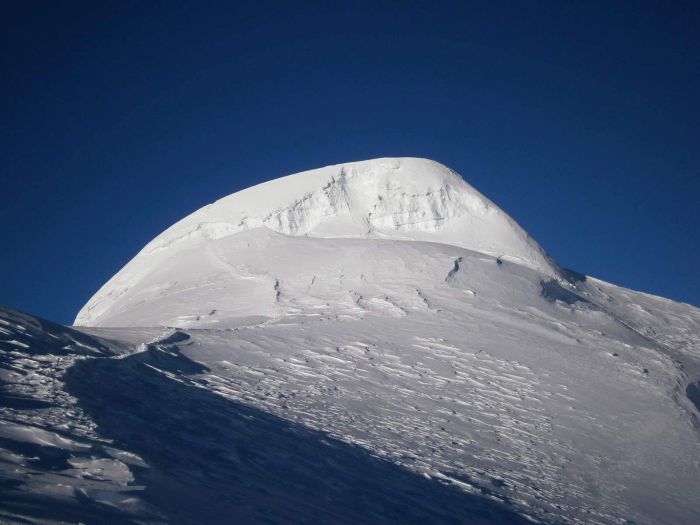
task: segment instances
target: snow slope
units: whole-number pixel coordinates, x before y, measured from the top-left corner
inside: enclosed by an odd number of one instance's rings
[[[370,450],[245,403],[219,395],[200,380],[208,368],[184,356],[181,350],[193,344],[183,331],[102,329],[100,339],[0,306],[0,366],[3,387],[0,414],[0,523],[120,524],[285,523],[383,524],[502,523],[525,525],[528,521],[503,503],[479,494],[470,494],[373,454]]]
[[[138,315],[129,322],[122,314],[164,293],[175,294],[197,274],[211,270],[217,261],[194,262],[177,272],[172,269],[181,258],[196,258],[199,251],[226,244],[215,242],[239,237],[236,235],[250,230],[267,230],[290,236],[405,240],[437,242],[465,248],[516,261],[551,275],[556,273],[553,263],[533,239],[500,209],[445,166],[425,159],[402,158],[375,160],[332,166],[288,176],[235,193],[199,210],[180,221],[155,238],[124,268],[105,284],[78,314],[75,325],[94,326],[112,326],[144,323]],[[175,324],[173,319],[152,319],[164,324]],[[163,267],[172,268],[165,277]],[[243,269],[241,278],[247,278]]]
[[[691,525],[700,522],[697,500],[700,466],[700,310],[560,269],[518,225],[444,166],[419,159],[381,159],[298,174],[239,192],[195,213],[160,235],[99,291],[78,316],[81,333],[8,310],[0,310],[0,370],[8,402],[0,412],[0,482],[11,489],[0,494],[0,521],[172,523],[525,523]]]

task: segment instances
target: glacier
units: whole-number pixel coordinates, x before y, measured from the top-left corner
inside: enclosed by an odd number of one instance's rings
[[[562,268],[515,221],[446,166],[426,159],[385,158],[337,165],[283,177],[233,194],[190,214],[151,241],[86,303],[69,328],[3,307],[0,311],[0,374],[4,404],[0,408],[0,521],[43,523],[451,523],[692,524],[700,522],[696,491],[700,476],[700,309],[627,289]]]

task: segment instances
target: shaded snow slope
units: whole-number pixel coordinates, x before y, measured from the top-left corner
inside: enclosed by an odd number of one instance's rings
[[[551,275],[556,273],[553,263],[532,238],[500,209],[445,166],[425,159],[400,158],[375,160],[331,166],[284,177],[235,193],[201,209],[180,221],[150,242],[133,260],[98,291],[77,316],[76,325],[115,325],[115,312],[134,306],[136,293],[146,302],[149,288],[159,292],[165,284],[152,277],[164,266],[172,267],[174,259],[191,258],[217,241],[234,237],[243,232],[263,229],[286,235],[320,238],[349,238],[429,241],[473,250],[521,263]],[[190,265],[188,274],[169,276],[171,281],[189,280],[196,268]],[[170,321],[164,318],[162,324]]]
[[[185,332],[102,330],[103,338],[86,335],[0,306],[0,366],[3,402],[0,406],[0,522],[47,524],[85,523],[144,524],[284,524],[317,523],[386,525],[459,523],[524,525],[529,522],[508,505],[485,494],[472,494],[373,454],[371,450],[218,393],[200,381],[209,368],[183,355],[181,350],[195,344]]]

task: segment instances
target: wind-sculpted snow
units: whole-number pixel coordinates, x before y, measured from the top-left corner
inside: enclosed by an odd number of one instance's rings
[[[145,486],[139,497],[160,511],[163,521],[175,523],[227,523],[248,524],[269,523],[404,524],[481,523],[526,524],[526,520],[504,504],[484,496],[466,493],[438,479],[432,479],[373,454],[366,448],[342,441],[327,434],[200,387],[189,375],[209,370],[183,356],[175,346],[159,344],[140,354],[123,359],[82,362],[70,371],[67,378],[67,389],[79,398],[85,410],[92,415],[104,435],[117,440],[144,459],[150,468],[136,473],[135,483]],[[105,406],[115,403],[128,409],[104,411]]]
[[[156,238],[92,298],[77,317],[83,333],[5,310],[0,317],[0,363],[4,389],[0,425],[0,521],[117,523],[503,523],[695,525],[700,522],[696,491],[700,478],[700,309],[625,289],[558,267],[509,217],[444,166],[419,159],[381,159],[300,173],[236,193],[190,215]]]
[[[78,314],[76,325],[114,326],[116,314],[137,301],[149,301],[148,290],[158,293],[165,283],[154,280],[153,274],[176,259],[189,257],[245,232],[267,230],[285,235],[321,238],[350,238],[406,240],[435,242],[490,254],[538,269],[551,277],[557,274],[556,266],[534,240],[506,214],[447,167],[429,160],[406,158],[402,159],[382,159],[327,167],[284,177],[235,193],[201,209],[180,221],[154,239],[124,268],[99,290]],[[172,280],[180,282],[192,278],[191,273],[171,276]],[[161,318],[160,324],[171,322]]]
[[[425,248],[433,250],[435,285],[409,290],[408,285],[387,279],[387,289],[360,288],[349,294],[343,308],[292,303],[296,293],[281,279],[270,283],[269,300],[280,309],[298,308],[278,319],[242,317],[224,329],[91,328],[88,335],[36,321],[18,325],[11,311],[3,325],[7,334],[2,346],[11,391],[40,404],[5,407],[2,413],[2,516],[9,520],[49,518],[71,522],[229,523],[234,515],[236,523],[520,523],[523,517],[544,523],[621,523],[690,525],[699,522],[695,488],[700,475],[697,411],[686,394],[694,396],[695,330],[700,319],[698,310],[589,279],[548,289],[542,273],[459,248],[398,243],[418,259]],[[50,341],[57,333],[82,342],[77,345],[32,351],[31,340]],[[270,243],[316,243],[320,240],[274,236]],[[628,304],[668,323],[648,324]],[[328,276],[317,274],[306,286],[321,287]],[[367,248],[376,254],[394,241],[385,241]],[[363,280],[347,276],[352,289]]]
[[[135,469],[145,465],[140,458],[101,435],[94,420],[81,408],[79,400],[66,391],[63,378],[67,370],[81,360],[102,359],[120,355],[131,346],[122,342],[103,340],[12,310],[0,307],[0,523],[130,523],[129,515],[142,513],[153,516],[134,492],[140,488],[133,486]]]
[[[4,338],[0,344],[4,387],[13,397],[33,403],[5,403],[0,414],[0,520],[4,523],[171,523],[175,524],[234,523],[440,524],[444,523],[521,524],[529,523],[510,506],[481,494],[472,494],[373,454],[371,450],[229,398],[202,386],[198,378],[208,376],[210,369],[182,354],[181,349],[193,343],[185,332],[164,333],[147,343],[133,345],[133,340],[154,336],[154,331],[122,332],[127,341],[102,340],[9,310],[0,310]],[[38,346],[24,344],[20,339],[43,342]]]

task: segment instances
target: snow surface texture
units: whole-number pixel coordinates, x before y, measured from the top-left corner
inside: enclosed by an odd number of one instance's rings
[[[700,309],[626,289],[561,269],[511,219],[446,168],[432,162],[412,159],[384,159],[302,173],[240,192],[191,215],[155,239],[87,304],[76,321],[94,326],[75,331],[8,310],[0,310],[0,361],[5,401],[0,420],[0,520],[165,523],[455,523],[700,524],[697,489],[700,478]],[[373,205],[380,200],[387,213],[375,223]]]
[[[482,252],[523,263],[550,275],[555,273],[552,262],[534,240],[500,209],[470,186],[458,175],[443,165],[424,159],[403,158],[375,160],[327,167],[288,176],[235,193],[197,211],[177,223],[150,242],[129,264],[105,284],[78,314],[75,325],[90,326],[143,325],[144,320],[137,315],[127,319],[135,306],[150,302],[156,295],[161,297],[176,295],[201,272],[196,260],[193,268],[181,268],[182,272],[164,276],[161,268],[175,264],[180,257],[196,258],[200,249],[221,244],[211,242],[234,238],[239,233],[252,230],[266,230],[290,236],[407,240],[439,242]],[[174,319],[161,317],[147,323],[176,324]],[[248,309],[256,313],[257,304],[249,304]],[[244,269],[233,277],[246,278]],[[256,288],[253,283],[247,289]]]

